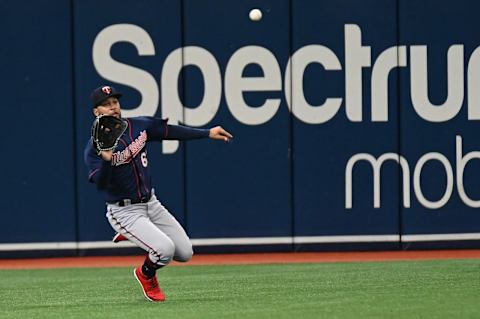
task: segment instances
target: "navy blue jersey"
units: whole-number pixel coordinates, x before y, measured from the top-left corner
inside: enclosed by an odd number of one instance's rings
[[[148,167],[147,152],[147,144],[151,141],[160,141],[166,139],[175,139],[184,140],[208,137],[209,130],[197,129],[180,126],[171,125],[167,125],[167,120],[153,117],[137,117],[124,119],[128,122],[128,127],[120,139],[118,145],[113,154],[111,161],[105,161],[97,152],[93,144],[92,139],[87,143],[84,154],[84,159],[88,169],[88,180],[98,185],[99,191],[103,191],[106,202],[114,202],[125,199],[129,199],[133,201],[137,201],[150,195],[152,186],[151,178]]]

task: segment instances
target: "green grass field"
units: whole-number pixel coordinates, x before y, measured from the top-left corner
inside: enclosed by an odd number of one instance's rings
[[[159,280],[167,295],[167,301],[163,303],[153,303],[145,300],[130,268],[31,270],[0,270],[0,318],[117,318],[162,318],[318,318],[480,318],[480,260],[445,260],[438,261],[304,264],[271,265],[167,267],[159,272]]]

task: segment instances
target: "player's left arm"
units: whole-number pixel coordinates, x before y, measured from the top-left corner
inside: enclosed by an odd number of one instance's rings
[[[211,128],[209,131],[209,137],[212,139],[222,140],[226,142],[228,142],[233,138],[232,134],[231,134],[220,126],[218,126]]]
[[[222,140],[228,143],[233,137],[231,134],[220,126],[218,126],[208,129],[204,129],[194,128],[186,126],[180,125],[167,125],[167,131],[164,140],[189,140],[203,138],[209,138],[217,140]]]
[[[187,126],[181,125],[175,125],[167,124],[167,120],[161,120],[156,118],[152,118],[153,122],[148,131],[147,132],[150,140],[181,140],[179,141],[207,138],[229,142],[233,137],[231,134],[220,126],[217,126],[209,129],[205,129],[195,128]]]

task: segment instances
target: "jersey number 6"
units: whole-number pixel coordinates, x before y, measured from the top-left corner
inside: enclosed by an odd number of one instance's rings
[[[141,155],[141,161],[143,166],[146,167],[148,166],[148,161],[147,157],[146,152],[142,152]]]

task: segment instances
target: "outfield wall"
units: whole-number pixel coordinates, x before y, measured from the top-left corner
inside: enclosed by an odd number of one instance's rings
[[[480,4],[473,0],[333,0],[207,1],[185,0],[51,0],[21,1],[5,0],[0,2],[1,74],[3,129],[2,185],[0,256],[58,253],[81,254],[116,247],[109,242],[113,232],[105,218],[105,204],[93,185],[88,183],[82,155],[93,117],[88,96],[93,88],[108,82],[125,94],[121,101],[125,116],[154,115],[169,118],[171,124],[180,123],[198,127],[225,126],[235,137],[233,143],[227,144],[205,140],[180,143],[171,141],[149,145],[149,164],[152,170],[157,195],[185,227],[198,251],[364,249],[402,249],[444,247],[480,247],[480,141],[475,130],[480,118],[480,23],[477,17]],[[258,7],[264,12],[260,22],[249,21],[249,10]]]

